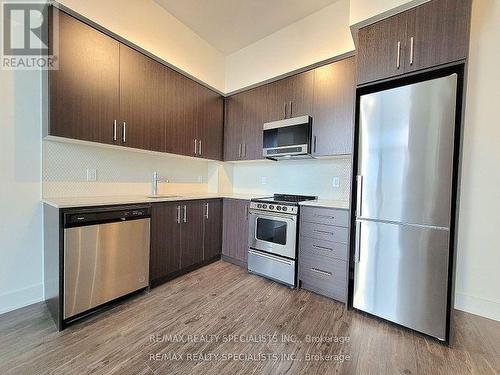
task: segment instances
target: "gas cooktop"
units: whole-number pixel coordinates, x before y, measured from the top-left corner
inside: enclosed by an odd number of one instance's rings
[[[294,195],[286,194],[275,194],[271,197],[268,197],[252,199],[252,201],[256,202],[269,203],[281,204],[292,205],[298,205],[299,202],[311,200],[315,200],[319,197],[315,196]]]

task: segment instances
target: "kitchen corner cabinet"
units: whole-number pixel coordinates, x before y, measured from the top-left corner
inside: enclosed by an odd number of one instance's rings
[[[352,150],[355,101],[355,74],[356,66],[354,56],[318,68],[314,70],[314,88],[312,116],[313,120],[312,131],[312,152],[314,156],[325,156],[351,154]]]
[[[468,49],[471,7],[471,0],[432,0],[415,8],[360,29],[358,34],[357,75],[357,81],[359,85],[396,76],[415,71],[467,59]]]
[[[268,96],[267,94],[268,86],[264,85],[226,98],[225,108],[226,114],[225,118],[224,139],[224,161],[251,160],[263,159],[262,148],[263,125],[267,111],[267,104]]]
[[[247,262],[248,242],[248,211],[250,202],[246,200],[230,199],[223,199],[223,234],[222,253],[223,259],[241,266],[246,267]]]
[[[166,152],[210,159],[222,160],[223,146],[223,97],[213,91],[63,12],[53,8],[59,15],[59,70],[49,71],[50,111],[48,135],[156,151]]]
[[[120,43],[115,40],[59,11],[59,69],[49,71],[50,93],[50,119],[48,133],[52,135],[81,140],[110,144],[114,143],[114,129],[119,110],[119,90],[120,76],[119,71]]]
[[[173,202],[157,203],[152,205],[151,231],[150,276],[151,285],[154,286],[193,269],[193,268],[216,259],[220,256],[222,245],[222,203],[220,199],[202,201],[200,200]]]

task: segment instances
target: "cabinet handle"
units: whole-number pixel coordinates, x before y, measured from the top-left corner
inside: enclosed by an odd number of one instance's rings
[[[183,208],[184,208],[183,222],[186,223],[187,223],[187,207],[185,204]]]
[[[289,118],[293,117],[292,116],[293,108],[293,103],[291,100],[289,103],[290,108],[289,111]]]
[[[113,142],[116,142],[117,140],[117,121],[115,118],[113,125]]]
[[[177,216],[176,220],[179,225],[181,221],[181,207],[179,206],[178,205],[176,209],[177,211]]]
[[[194,154],[197,155],[197,139],[194,139]]]
[[[206,203],[206,216],[205,214],[206,219],[209,219],[209,205],[210,204]]]
[[[333,216],[321,214],[315,214],[314,216],[316,217],[330,219],[335,219],[335,217]]]
[[[400,69],[401,57],[401,43],[402,42],[398,41],[397,46],[397,53],[396,66],[398,70]]]
[[[314,152],[318,151],[317,150],[317,137],[315,134],[314,139]]]
[[[410,66],[412,66],[414,62],[414,37],[411,37],[410,40]]]
[[[325,271],[315,268],[311,268],[311,271],[324,275],[328,276],[332,276],[332,273],[330,272]]]
[[[315,230],[317,229],[313,230],[313,232],[318,233],[331,235],[335,235],[333,234],[335,233],[321,230]]]
[[[202,140],[199,140],[199,154],[201,157],[202,153]]]
[[[126,126],[127,126],[126,122],[123,122],[122,127],[122,142],[125,143],[126,143]]]
[[[287,104],[288,103],[284,102],[283,113],[283,119],[286,119],[286,110]]]
[[[247,154],[247,147],[246,143],[243,143],[243,157],[246,158]]]
[[[334,251],[332,250],[334,249],[326,247],[313,244],[313,247],[319,249],[330,251]]]
[[[241,142],[238,146],[238,158],[241,158],[242,154],[242,146]]]

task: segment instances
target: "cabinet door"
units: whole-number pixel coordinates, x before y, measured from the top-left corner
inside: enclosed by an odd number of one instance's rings
[[[165,151],[165,127],[163,113],[163,107],[165,91],[164,68],[161,64],[124,45],[120,45],[120,128],[122,133],[120,139],[122,144],[129,147],[158,151]]]
[[[408,12],[407,54],[406,61],[406,71],[412,71],[431,67],[467,58],[468,48],[471,6],[471,0],[433,0],[418,7]],[[413,50],[411,47],[412,39],[413,37]]]
[[[165,103],[164,108],[166,132],[166,152],[191,156],[195,156],[194,149],[194,142],[197,137],[197,90],[196,83],[169,68],[164,68],[165,76]]]
[[[204,216],[204,257],[203,255],[204,260],[211,259],[221,254],[222,242],[222,200],[217,199],[203,202]]]
[[[198,150],[201,157],[214,160],[222,160],[223,152],[223,138],[224,134],[223,113],[223,100],[222,96],[211,90],[201,85],[198,85],[198,137],[201,143]]]
[[[310,115],[312,108],[312,99],[313,93],[314,75],[312,71],[308,71],[272,83],[268,85],[268,107],[267,114],[264,118],[265,122],[281,120],[287,118],[296,117],[304,115]]]
[[[204,222],[203,209],[203,203],[200,201],[190,201],[188,202],[181,202],[181,213],[182,217],[181,232],[181,269],[185,268],[203,261],[203,226]]]
[[[243,138],[243,122],[244,114],[243,109],[244,107],[242,94],[237,94],[225,99],[225,115],[224,138],[224,161],[235,161],[241,159]]]
[[[180,270],[180,224],[178,221],[178,210],[179,204],[175,203],[156,203],[152,206],[151,229],[151,243],[150,266],[150,281],[158,280]]]
[[[263,130],[264,116],[267,110],[267,86],[262,86],[243,93],[243,119],[242,123],[243,129],[243,142],[242,155],[241,159],[248,160],[254,160],[263,159],[262,148],[263,150]]]
[[[317,156],[323,156],[347,154],[352,153],[352,137],[354,121],[355,95],[355,58],[351,57],[316,69],[314,71],[314,86],[313,109],[312,115],[313,119],[313,154]]]
[[[103,143],[113,144],[113,133],[114,121],[118,120],[119,104],[119,43],[113,39],[62,12],[59,12],[59,70],[50,71],[50,120],[49,135]]]
[[[407,13],[403,13],[360,29],[358,33],[357,72],[357,79],[358,85],[399,75],[404,73],[405,65],[405,50],[407,17]]]
[[[245,200],[224,199],[223,204],[223,254],[242,263],[247,263],[248,239],[248,208],[249,202]]]

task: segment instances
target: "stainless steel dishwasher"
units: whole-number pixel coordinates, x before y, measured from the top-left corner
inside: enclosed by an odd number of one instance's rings
[[[66,212],[64,218],[64,319],[76,318],[101,305],[128,294],[149,286],[150,223],[150,207],[125,206],[120,207],[88,209]]]

